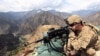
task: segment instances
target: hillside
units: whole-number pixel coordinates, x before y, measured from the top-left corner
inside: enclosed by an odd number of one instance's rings
[[[70,16],[71,14],[72,16],[72,13],[60,12],[53,10],[51,10],[47,11],[53,14],[63,18],[64,19]]]
[[[39,25],[56,25],[65,26],[66,25],[64,21],[63,22],[63,18],[53,14],[47,11],[42,11],[44,12],[37,13],[34,17],[32,16],[29,17],[29,15],[27,19],[23,20],[20,26],[20,30],[18,30],[22,33],[21,34],[23,33],[24,34],[30,33],[36,29]]]
[[[97,12],[92,14],[84,18],[85,20],[86,21],[92,23],[92,24],[100,26],[100,11]]]
[[[16,20],[3,16],[1,16],[0,19],[0,34],[2,34],[12,33],[16,32],[18,29],[18,25],[16,21]]]
[[[14,33],[16,34],[17,30],[18,31],[21,20],[25,18],[23,17],[28,13],[26,12],[0,12],[0,34]]]
[[[88,11],[90,10],[78,11],[71,13],[73,14],[70,13],[60,12],[53,10],[48,11],[38,10],[31,10],[33,11],[21,12],[11,12],[3,13],[5,12],[0,12],[0,24],[1,22],[0,26],[0,30],[1,30],[0,34],[11,32],[15,32],[13,33],[21,35],[22,34],[27,34],[32,32],[33,31],[40,25],[48,24],[47,25],[49,24],[50,25],[56,24],[55,25],[65,26],[65,24],[63,20],[65,18],[69,17],[71,15],[76,13],[76,14],[83,16],[86,21],[91,22],[96,25],[99,25],[100,23],[99,24],[100,19],[99,21],[100,15],[100,11],[96,12]],[[90,13],[88,15],[88,12],[92,12]],[[82,14],[84,14],[84,15],[80,15]]]

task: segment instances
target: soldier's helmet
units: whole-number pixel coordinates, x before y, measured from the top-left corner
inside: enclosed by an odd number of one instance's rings
[[[82,20],[80,16],[76,15],[73,15],[71,16],[66,19],[63,19],[67,22],[66,23],[70,25],[74,23],[78,23],[82,22]]]

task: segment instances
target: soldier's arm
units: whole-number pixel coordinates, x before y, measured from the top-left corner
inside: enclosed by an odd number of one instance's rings
[[[90,42],[91,38],[95,37],[95,35],[96,35],[94,31],[90,30],[84,30],[81,34],[81,35],[75,38],[71,43],[71,45],[72,45],[74,49],[79,50],[81,48],[87,49],[86,48]]]

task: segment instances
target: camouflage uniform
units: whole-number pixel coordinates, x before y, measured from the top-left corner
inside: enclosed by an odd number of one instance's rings
[[[94,56],[96,52],[96,47],[95,47],[96,45],[98,46],[98,45],[100,45],[100,44],[97,43],[98,42],[97,40],[98,40],[98,35],[97,34],[99,30],[98,30],[98,28],[96,28],[95,26],[91,25],[92,24],[84,23],[83,21],[82,23],[84,25],[81,32],[77,36],[75,35],[76,33],[74,34],[74,32],[73,31],[70,32],[70,34],[69,34],[69,40],[68,40],[68,43],[67,46],[65,45],[65,49],[67,49],[65,51],[67,53],[68,56],[70,51],[74,51],[75,53],[78,53],[78,50],[80,52],[81,51],[81,53],[80,56]],[[77,23],[81,22],[83,20],[78,15],[73,15],[67,19],[67,21],[68,24],[71,24],[75,22],[77,22]],[[100,42],[100,41],[99,42]]]

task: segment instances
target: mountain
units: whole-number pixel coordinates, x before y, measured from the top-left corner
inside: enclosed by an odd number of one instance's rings
[[[8,14],[0,14],[0,34],[3,34],[16,31],[18,29],[17,24],[17,23],[13,18],[12,20]]]
[[[85,17],[88,16],[93,13],[97,11],[91,10],[80,10],[78,11],[73,11],[72,14],[77,14],[81,16],[81,17]]]
[[[21,23],[21,19],[23,19],[24,15],[28,12],[0,12],[0,34],[2,34],[15,33],[17,30],[18,32],[20,21]]]
[[[31,30],[37,27],[37,25],[42,24],[60,24],[61,26],[62,22],[59,21],[64,21],[62,20],[70,15],[70,14],[62,12],[53,11],[49,10],[50,11],[44,11],[40,9],[39,10],[35,10],[23,12],[0,12],[0,24],[1,22],[0,26],[1,34],[7,33],[10,32],[14,32],[19,31],[17,32],[22,31],[23,33],[23,30],[20,30],[18,31],[19,28],[23,29],[21,28],[25,29],[23,27],[30,29],[28,31],[28,32],[33,31]],[[28,22],[28,23],[25,22],[29,21]],[[29,27],[26,26],[27,24],[28,26]],[[39,19],[42,18],[44,19]],[[58,20],[56,19],[59,18]],[[40,20],[42,21],[39,21]],[[54,22],[55,21],[57,22]],[[54,23],[51,23],[52,22]],[[26,31],[27,33],[27,30]]]
[[[36,14],[43,11],[44,10],[39,9],[37,10],[32,10],[27,12],[26,15],[25,14],[23,18],[28,19],[26,18],[32,17],[36,16],[34,15]],[[25,13],[25,12],[24,11],[24,13]]]
[[[59,16],[49,12],[50,11],[43,11],[41,12],[40,12],[34,15],[35,16],[28,15],[30,16],[26,17],[26,19],[21,22],[23,23],[19,26],[21,27],[19,31],[21,31],[23,33],[29,33],[36,29],[39,25],[55,25],[53,24],[62,26],[66,25],[64,22],[63,18]]]
[[[71,15],[71,13],[61,12],[53,10],[48,10],[48,12],[58,16],[64,18],[66,18]],[[44,11],[45,10],[38,9],[39,10],[35,10],[29,11],[25,17],[26,18],[31,17],[29,16],[33,17],[35,16],[35,14],[39,13]]]
[[[70,16],[71,15],[73,15],[71,13],[63,12],[61,12],[53,10],[49,10],[49,12],[54,14],[58,16],[63,18],[64,19]]]
[[[16,33],[24,33],[28,32],[26,33],[32,32],[36,27],[37,29],[38,25],[50,24],[54,24],[61,25],[62,26],[66,24],[63,22],[63,19],[68,17],[73,14],[77,14],[83,17],[84,18],[88,17],[87,18],[91,17],[92,16],[90,15],[95,16],[91,14],[93,14],[98,11],[92,9],[90,10],[85,10],[75,11],[71,13],[61,12],[60,12],[53,10],[44,11],[40,9],[39,10],[35,10],[23,12],[0,12],[0,30],[1,30],[0,34],[11,32],[14,32],[19,31]],[[89,21],[91,20],[93,19],[89,19]]]
[[[92,14],[91,14],[83,19],[86,19],[84,20],[91,23],[95,25],[100,25],[100,11],[96,12]]]
[[[6,17],[17,20],[22,18],[22,16],[23,18],[26,13],[27,15],[27,12],[0,12],[0,17]]]

